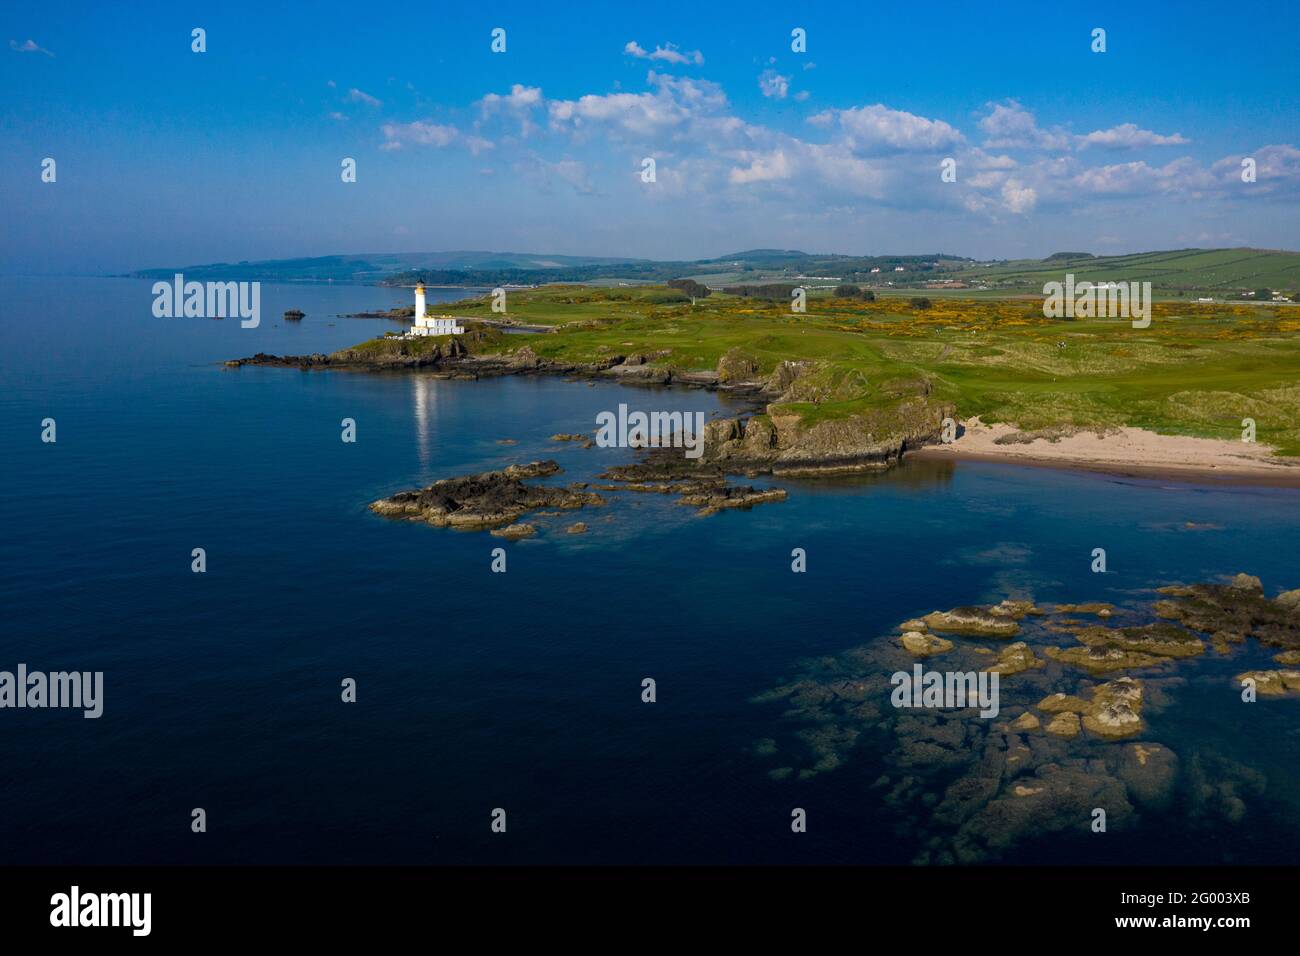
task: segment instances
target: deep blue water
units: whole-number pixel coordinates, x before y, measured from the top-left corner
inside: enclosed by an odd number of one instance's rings
[[[382,520],[365,510],[369,500],[443,477],[551,456],[578,480],[632,454],[549,442],[551,433],[592,430],[596,413],[618,407],[725,411],[715,394],[538,379],[444,382],[416,376],[221,368],[220,360],[255,353],[329,351],[392,326],[335,315],[407,302],[409,292],[350,286],[263,287],[262,327],[243,330],[235,320],[154,319],[148,283],[122,279],[0,279],[0,668],[104,670],[105,716],[93,721],[70,711],[0,710],[0,862],[907,862],[916,850],[887,826],[867,786],[881,772],[866,755],[812,781],[773,781],[748,747],[779,729],[780,709],[749,701],[797,670],[797,661],[869,641],[915,613],[1029,592],[1040,601],[1131,600],[1157,585],[1251,571],[1271,592],[1300,585],[1295,556],[1300,493],[1253,488],[1206,488],[978,463],[912,463],[882,477],[829,482],[783,481],[789,501],[701,519],[661,495],[616,495],[608,508],[583,512],[589,534],[565,536],[566,515],[523,543]],[[1197,660],[1168,710],[1151,719],[1152,735],[1185,755],[1204,747],[1260,770],[1269,782],[1240,827],[1191,835],[1175,820],[1152,819],[1104,848],[1065,841],[1022,849],[1018,859],[1149,862],[1292,861],[1300,848],[1300,707],[1294,699],[1241,706],[1223,676],[1269,661],[1252,646],[1229,661]],[[790,807],[809,808],[810,832],[790,834]],[[1106,547],[1111,574],[1090,573],[1092,548]],[[488,832],[494,807],[508,810],[508,835]],[[190,833],[192,807],[207,809],[209,833]],[[491,549],[507,548],[508,573],[490,573]],[[790,573],[793,547],[808,550],[808,573]],[[192,548],[207,549],[207,574],[190,573]],[[340,702],[342,678],[357,679],[358,703]],[[57,419],[57,444],[39,441],[44,417]],[[342,418],[357,420],[358,442],[339,441]],[[657,680],[658,703],[641,703],[640,681]],[[277,318],[291,306],[309,313],[300,325]]]

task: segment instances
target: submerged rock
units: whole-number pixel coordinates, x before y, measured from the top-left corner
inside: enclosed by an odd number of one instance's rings
[[[982,862],[1025,840],[1041,840],[1044,835],[1061,832],[1087,833],[1093,807],[1106,807],[1109,827],[1119,830],[1129,823],[1134,813],[1123,784],[1120,780],[1094,767],[1048,763],[1040,766],[1032,777],[1023,777],[1003,790],[965,823],[953,840],[953,861],[965,863]]]
[[[1145,739],[1144,707],[1166,706],[1165,680],[1147,687],[1123,672],[1142,667],[1173,667],[1204,652],[1207,638],[1224,647],[1253,637],[1280,650],[1277,670],[1248,671],[1237,679],[1253,678],[1261,696],[1300,693],[1300,649],[1300,617],[1287,603],[1268,598],[1248,580],[1229,584],[1178,586],[1161,589],[1164,599],[1146,609],[1146,621],[1116,628],[1099,621],[1061,620],[1060,613],[1101,614],[1110,605],[1058,605],[1041,621],[1030,601],[1005,601],[991,607],[961,607],[904,622],[891,641],[877,640],[811,663],[809,673],[771,698],[788,701],[786,716],[801,728],[794,736],[813,764],[797,772],[801,780],[843,764],[852,749],[878,743],[885,773],[876,784],[886,808],[899,813],[898,830],[916,839],[918,863],[985,862],[1020,844],[1060,832],[1087,833],[1093,808],[1105,807],[1110,828],[1124,827],[1136,811],[1183,812],[1231,822],[1244,820],[1247,800],[1264,789],[1262,776],[1234,763],[1230,779],[1209,777],[1223,763],[1217,757],[1192,755],[1186,768],[1169,746]],[[924,656],[940,647],[968,666],[979,652],[997,657],[986,670],[1019,677],[1000,682],[1002,720],[982,718],[976,708],[893,709],[888,675],[904,666],[905,655]],[[983,647],[947,638],[965,633],[978,637],[1019,635],[1014,643]],[[1080,644],[1064,650],[1044,643],[1051,633],[1070,633]],[[1095,685],[1071,671],[1076,666],[1095,674],[1120,675]],[[799,766],[779,744],[781,766]],[[1126,620],[1143,612],[1125,607]]]
[[[1116,775],[1124,782],[1130,797],[1139,805],[1147,809],[1164,809],[1169,802],[1178,770],[1178,758],[1171,750],[1157,743],[1132,743],[1122,747]]]
[[[1041,725],[1040,719],[1030,711],[1026,711],[1012,722],[1010,726],[1017,731],[1025,732],[1040,729]]]
[[[1057,736],[1071,738],[1078,736],[1080,732],[1080,719],[1078,715],[1072,712],[1062,712],[1055,715],[1044,728],[1047,733]]]
[[[1108,618],[1113,615],[1115,608],[1112,604],[1100,602],[1069,604],[1057,604],[1054,609],[1057,614],[1092,614],[1104,618]]]
[[[1238,633],[1223,631],[1216,631],[1211,637],[1211,644],[1216,653],[1223,655],[1230,653],[1232,645],[1244,643],[1245,637]],[[1300,656],[1296,662],[1300,664]]]
[[[1055,713],[1068,712],[1081,713],[1088,709],[1088,703],[1079,697],[1057,692],[1042,699],[1037,705],[1037,709],[1047,713]]]

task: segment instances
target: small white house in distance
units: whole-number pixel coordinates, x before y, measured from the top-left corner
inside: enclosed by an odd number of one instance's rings
[[[881,271],[880,267],[874,267],[869,271],[872,273],[878,273]]]
[[[445,315],[441,316],[430,316],[426,314],[425,288],[422,283],[418,283],[415,289],[415,324],[408,334],[413,336],[462,335],[465,329],[457,323],[454,317]]]
[[[896,272],[904,272],[905,268],[901,266],[899,266],[894,268],[895,273]]]

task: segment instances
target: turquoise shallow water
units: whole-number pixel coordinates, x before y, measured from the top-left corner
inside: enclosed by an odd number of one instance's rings
[[[789,501],[702,519],[665,497],[624,495],[584,515],[586,536],[559,533],[574,517],[544,519],[540,538],[519,543],[375,519],[364,506],[376,497],[448,476],[549,456],[562,462],[565,480],[585,479],[630,453],[549,442],[551,433],[592,430],[598,411],[632,407],[727,412],[725,400],[701,390],[641,390],[537,378],[445,383],[418,376],[221,368],[220,360],[256,352],[324,352],[378,333],[386,323],[335,316],[407,301],[405,291],[343,286],[263,287],[263,326],[248,331],[232,320],[154,319],[148,283],[119,279],[0,279],[0,668],[104,670],[105,716],[93,721],[67,711],[0,711],[0,862],[908,862],[916,841],[870,787],[882,770],[868,741],[831,774],[777,782],[750,749],[757,738],[782,738],[781,707],[750,702],[815,658],[891,633],[900,620],[935,609],[1031,593],[1038,601],[1149,601],[1151,587],[1251,571],[1272,591],[1299,586],[1300,493],[1256,488],[1206,488],[977,463],[914,463],[878,478],[783,482]],[[1150,734],[1191,762],[1229,758],[1263,777],[1236,821],[1192,826],[1175,805],[1107,843],[1058,836],[1016,848],[1007,859],[1073,862],[1291,862],[1300,848],[1300,706],[1293,699],[1242,706],[1227,677],[1269,659],[1250,645],[1229,661],[1208,656],[1179,670],[1169,706],[1150,716]],[[813,826],[797,839],[789,831],[790,807],[808,807]],[[507,808],[508,837],[489,833],[489,812]],[[190,808],[208,810],[209,834],[190,834]],[[1090,573],[1092,548],[1106,547],[1110,574]],[[358,703],[339,702],[342,678],[358,680]],[[40,443],[42,418],[58,420],[58,443]],[[207,574],[189,572],[193,547],[207,549]],[[791,574],[790,551],[807,549],[808,573]],[[507,548],[508,573],[490,573],[491,551]],[[640,702],[641,679],[657,680],[658,703]],[[339,441],[342,418],[357,420],[358,442]],[[291,306],[308,312],[301,325],[277,318]]]

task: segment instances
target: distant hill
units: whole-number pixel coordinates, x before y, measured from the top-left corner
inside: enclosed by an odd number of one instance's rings
[[[854,256],[773,249],[754,249],[709,259],[662,261],[658,260],[484,251],[379,253],[198,265],[140,270],[131,276],[166,280],[178,271],[198,281],[235,279],[274,282],[311,282],[330,281],[407,285],[417,282],[451,286],[538,285],[550,283],[657,283],[689,277],[712,286],[805,280],[811,284],[851,283],[879,287],[976,289],[1012,293],[1041,293],[1044,283],[1072,273],[1078,281],[1151,281],[1155,292],[1164,295],[1223,295],[1264,288],[1280,291],[1300,290],[1300,253],[1280,250],[1236,249],[1187,249],[1106,257],[1082,252],[1057,252],[1044,259],[983,262],[942,253],[899,256]]]
[[[1085,253],[1058,253],[1045,260],[1017,260],[974,266],[952,274],[952,278],[969,283],[983,283],[993,289],[1041,293],[1044,282],[1061,279],[1065,273],[1072,273],[1077,281],[1151,281],[1155,292],[1167,295],[1186,294],[1227,294],[1266,287],[1278,292],[1300,290],[1300,252],[1239,248],[1234,249],[1186,249],[1115,256],[1097,256]]]
[[[309,281],[378,282],[397,274],[421,270],[480,271],[496,272],[506,270],[537,271],[632,264],[643,260],[608,257],[585,257],[485,251],[448,251],[419,253],[369,253],[303,258],[203,264],[138,270],[129,274],[138,278],[166,279],[178,272],[198,281],[230,279],[284,282]]]
[[[561,282],[657,282],[700,275],[721,280],[788,279],[808,276],[831,277],[848,281],[868,281],[871,276],[904,264],[912,272],[925,273],[955,269],[972,264],[973,260],[941,254],[904,256],[860,257],[771,249],[758,249],[710,259],[666,261],[607,257],[587,257],[544,254],[477,251],[410,253],[375,253],[292,259],[217,263],[146,269],[130,273],[134,277],[166,280],[178,272],[197,281],[241,279],[273,282],[336,281],[405,285],[420,281],[437,285],[476,286],[504,284],[531,285]]]

